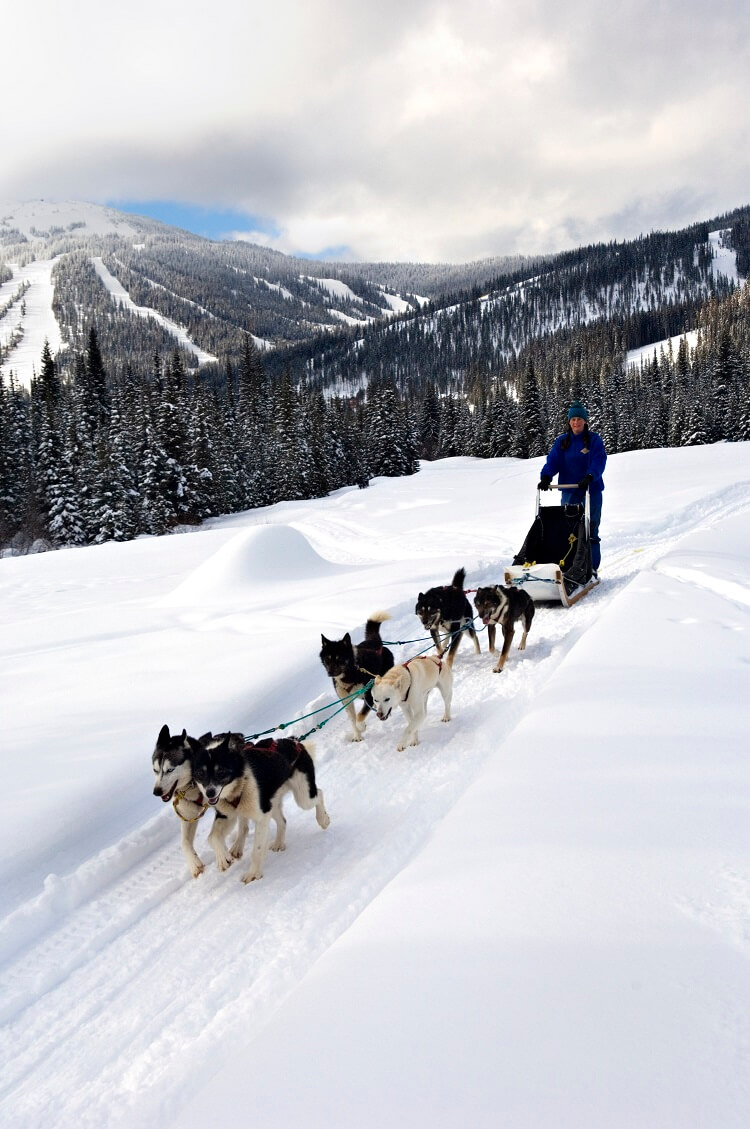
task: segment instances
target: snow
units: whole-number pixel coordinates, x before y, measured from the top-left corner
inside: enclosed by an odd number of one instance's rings
[[[401,314],[411,312],[413,307],[399,295],[392,294],[379,284],[378,289],[394,314]],[[428,299],[420,299],[421,304],[425,304]]]
[[[263,882],[242,886],[237,868],[190,878],[179,848],[179,820],[151,794],[150,752],[162,723],[194,733],[229,728],[252,734],[327,706],[334,696],[317,657],[321,635],[361,634],[365,617],[382,607],[393,615],[382,630],[400,660],[427,646],[413,610],[416,593],[466,567],[468,587],[498,580],[531,523],[540,461],[452,459],[422,466],[418,475],[212,521],[194,533],[0,560],[0,650],[6,795],[0,880],[5,894],[0,925],[0,1116],[15,1129],[137,1126],[141,1129],[191,1129],[234,1119],[315,1129],[393,1127],[740,1129],[750,1113],[750,841],[746,708],[750,648],[750,443],[611,456],[606,473],[602,584],[572,609],[539,605],[525,652],[512,651],[503,675],[493,675],[484,632],[479,656],[464,642],[455,661],[454,721],[442,726],[432,698],[419,747],[396,753],[401,720],[369,721],[365,741],[352,745],[341,713],[315,735],[317,772],[332,822],[327,832],[287,800],[288,849],[269,856]],[[328,712],[301,719],[289,732],[304,733]],[[206,817],[195,842],[208,865]]]
[[[362,303],[362,298],[357,295],[347,284],[340,280],[332,278],[327,278],[312,276],[300,276],[306,281],[313,283],[340,301]]]
[[[654,359],[658,361],[661,351],[668,353],[671,344],[673,355],[676,359],[680,341],[684,338],[687,344],[689,353],[693,352],[697,344],[698,338],[698,330],[672,336],[644,346],[629,350],[626,355],[624,368],[638,367],[643,363],[648,363]]]
[[[354,317],[331,307],[330,312],[331,316],[347,324],[352,325],[361,326],[367,322],[371,322],[375,320],[374,318],[364,315],[360,318]]]
[[[185,330],[170,319],[159,313],[152,308],[139,306],[134,303],[125,289],[106,267],[101,257],[92,257],[92,263],[99,277],[115,303],[127,309],[138,316],[151,318],[159,324],[178,341],[182,347],[197,357],[199,364],[203,364],[218,361],[215,356],[201,349],[189,338]]]
[[[731,235],[731,228],[726,231],[722,230],[709,233],[709,240],[713,257],[712,270],[715,278],[722,276],[740,286],[744,281],[738,273],[736,259],[736,252],[730,248],[724,245],[725,236]]]
[[[158,226],[155,222],[141,217],[130,217],[119,211],[88,202],[74,201],[32,200],[23,202],[0,203],[0,227],[18,230],[30,240],[44,238],[53,228],[58,235],[60,229],[67,235],[72,229],[79,236],[115,234],[126,238],[140,234],[144,229]]]
[[[34,261],[20,268],[17,264],[7,264],[13,272],[13,278],[0,286],[0,309],[16,295],[25,283],[29,288],[0,317],[0,346],[7,348],[15,334],[21,334],[17,344],[9,352],[0,367],[6,378],[12,371],[18,385],[29,388],[34,375],[40,371],[42,349],[46,338],[54,356],[63,346],[62,337],[52,306],[54,287],[51,277],[54,259]]]

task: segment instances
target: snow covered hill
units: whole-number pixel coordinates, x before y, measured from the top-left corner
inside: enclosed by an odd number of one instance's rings
[[[355,265],[325,264],[299,260],[248,244],[209,241],[156,221],[88,203],[41,201],[0,205],[0,369],[27,387],[38,368],[45,338],[54,353],[83,346],[91,323],[97,323],[106,355],[108,327],[115,321],[125,326],[129,362],[137,372],[142,356],[177,347],[185,351],[187,364],[206,365],[242,353],[243,335],[249,330],[260,349],[339,330],[342,323],[361,326],[419,306],[418,300],[379,283],[370,285]]]
[[[325,832],[287,800],[288,850],[269,857],[264,880],[245,888],[236,869],[190,878],[180,852],[178,819],[151,795],[150,753],[160,725],[254,733],[327,707],[334,698],[317,656],[321,635],[359,634],[369,612],[390,610],[384,633],[400,660],[426,646],[413,610],[416,593],[466,567],[468,587],[498,580],[531,523],[539,461],[457,459],[423,465],[418,475],[210,522],[199,532],[0,561],[0,650],[6,795],[0,873],[5,894],[0,932],[0,1115],[13,1129],[201,1126],[233,1118],[316,1129],[357,1126],[606,1127],[740,1129],[748,1114],[750,846],[745,703],[750,656],[750,443],[614,455],[606,472],[603,583],[575,608],[539,607],[525,653],[513,650],[504,674],[494,675],[484,633],[480,656],[463,644],[455,663],[454,720],[441,726],[433,701],[419,747],[396,753],[399,720],[369,722],[365,741],[352,745],[340,714],[315,734],[318,775],[333,822]],[[331,714],[328,709],[290,727],[298,733]],[[197,848],[209,863],[202,824]]]
[[[649,325],[637,327],[637,345],[695,326],[697,305],[743,281],[736,259],[746,237],[746,210],[680,232],[657,233],[621,244],[602,244],[535,260],[512,258],[460,265],[327,263],[298,259],[242,242],[213,242],[152,220],[85,203],[38,201],[0,207],[0,371],[27,386],[38,367],[45,337],[64,362],[85,344],[91,324],[96,324],[106,362],[150,377],[154,354],[181,349],[187,366],[237,364],[249,332],[260,348],[280,351],[276,369],[311,374],[329,388],[354,392],[374,374],[386,372],[417,386],[439,377],[458,380],[477,366],[493,373],[533,341],[593,325],[614,324],[643,316]],[[398,289],[405,279],[414,279],[414,290]]]

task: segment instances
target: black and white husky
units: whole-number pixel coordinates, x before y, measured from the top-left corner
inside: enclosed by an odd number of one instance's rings
[[[324,829],[329,826],[330,819],[324,805],[323,792],[317,787],[311,748],[295,738],[265,739],[257,743],[245,742],[239,750],[227,734],[222,741],[210,745],[187,738],[192,750],[194,780],[207,804],[216,811],[216,818],[207,842],[213,848],[218,868],[224,871],[235,858],[241,857],[249,823],[254,823],[254,835],[250,867],[241,880],[246,883],[260,879],[269,845],[271,818],[276,822],[276,837],[270,848],[277,851],[285,848],[286,821],[282,809],[282,801],[287,792],[291,792],[299,806],[306,810],[314,808],[319,826]],[[225,838],[238,822],[239,827],[234,846],[228,851]]]
[[[522,621],[524,631],[518,649],[524,651],[535,610],[534,602],[527,592],[522,589],[498,585],[478,588],[474,601],[477,612],[488,629],[489,648],[491,652],[495,652],[496,625],[501,627],[503,634],[503,649],[492,671],[502,672],[513,640],[516,622]]]
[[[385,612],[375,612],[367,620],[364,640],[357,645],[353,645],[349,632],[340,640],[330,640],[321,634],[322,645],[320,659],[332,681],[338,697],[343,700],[364,687],[375,677],[383,674],[394,665],[393,653],[384,646],[380,634],[380,625],[391,617]],[[353,730],[352,741],[361,741],[366,727],[366,717],[372,708],[372,696],[369,690],[364,694],[361,710],[357,715],[354,698],[347,703],[346,709]]]
[[[188,736],[184,728],[179,736],[170,734],[169,726],[165,724],[160,730],[152,756],[152,765],[155,777],[153,794],[166,803],[172,801],[174,809],[181,822],[181,846],[191,875],[196,878],[203,873],[205,866],[195,850],[194,844],[198,823],[209,807],[195,782],[193,763],[195,741]],[[209,732],[200,739],[200,744],[209,748],[226,740],[241,748],[245,741],[241,734],[220,734],[215,737]],[[236,854],[238,838],[231,849],[232,857],[241,857],[242,849]]]
[[[204,871],[204,865],[194,848],[194,843],[198,821],[205,813],[207,806],[193,779],[192,750],[185,729],[179,736],[170,734],[169,726],[165,724],[160,730],[152,756],[152,765],[155,777],[153,793],[165,803],[172,801],[176,813],[181,821],[181,847],[192,877],[197,877]]]
[[[418,594],[415,610],[423,625],[430,633],[440,657],[448,650],[447,662],[451,667],[463,635],[468,634],[473,640],[475,650],[478,654],[481,649],[473,621],[471,606],[464,592],[465,568],[457,570],[450,585],[436,586],[423,593]],[[447,636],[443,642],[440,638],[441,630]]]

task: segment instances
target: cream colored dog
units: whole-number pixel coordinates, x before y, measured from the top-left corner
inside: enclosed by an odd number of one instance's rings
[[[450,663],[437,656],[417,656],[405,664],[394,666],[382,676],[375,678],[371,693],[378,718],[386,721],[395,705],[399,705],[407,720],[407,725],[397,746],[397,751],[403,751],[407,745],[416,745],[420,742],[418,730],[426,717],[427,700],[431,690],[437,687],[444,701],[443,723],[451,720],[450,712],[453,678]]]

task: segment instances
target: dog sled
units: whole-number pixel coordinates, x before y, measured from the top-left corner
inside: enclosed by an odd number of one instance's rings
[[[589,524],[589,494],[587,489],[584,504],[541,505],[541,488],[537,486],[536,513],[534,522],[511,566],[505,568],[505,585],[524,589],[535,602],[561,602],[566,608],[577,602],[600,582],[592,569]],[[576,489],[575,485],[550,485],[551,490]]]

